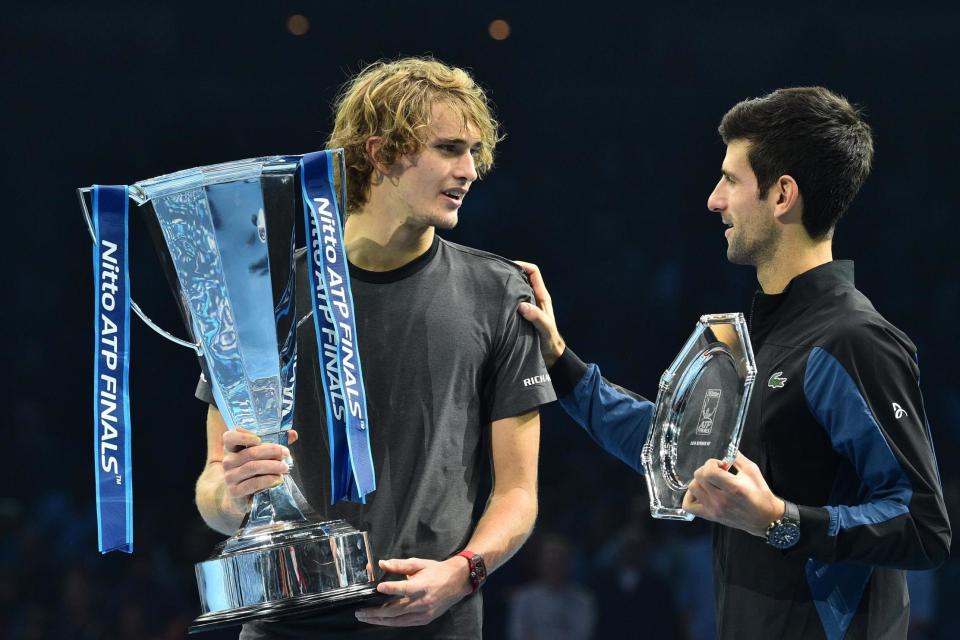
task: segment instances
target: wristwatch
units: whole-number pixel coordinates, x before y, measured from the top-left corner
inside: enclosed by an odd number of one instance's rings
[[[765,535],[767,544],[777,549],[783,550],[788,549],[796,545],[800,538],[800,518],[798,506],[791,502],[784,500],[785,509],[784,516],[780,519],[770,524],[767,529]]]
[[[468,550],[463,550],[455,555],[464,557],[468,560],[470,573],[469,576],[472,587],[472,591],[475,592],[484,584],[487,574],[485,563],[481,555],[472,552]]]

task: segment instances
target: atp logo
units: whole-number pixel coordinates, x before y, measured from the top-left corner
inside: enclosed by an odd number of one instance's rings
[[[772,374],[768,380],[768,387],[772,389],[778,389],[783,388],[788,380],[788,378],[782,377],[783,371],[779,371]]]
[[[891,404],[895,414],[895,418],[898,420],[908,415],[907,412],[897,403],[895,402]]]
[[[721,389],[708,389],[705,394],[703,405],[701,411],[701,419],[697,426],[696,431],[698,434],[709,435],[714,424],[714,419],[718,409],[721,393]]]

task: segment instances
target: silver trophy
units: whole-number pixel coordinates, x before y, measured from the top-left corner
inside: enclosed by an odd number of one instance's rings
[[[145,219],[193,341],[180,340],[157,326],[132,302],[131,308],[144,322],[166,338],[195,350],[228,427],[242,427],[255,433],[266,443],[287,444],[287,431],[292,427],[298,325],[313,331],[313,323],[298,322],[295,311],[295,229],[303,211],[298,172],[300,156],[274,156],[196,168],[139,182],[129,187],[129,196]],[[289,474],[281,485],[255,493],[249,514],[238,532],[216,547],[211,557],[195,566],[203,614],[191,625],[190,632],[353,604],[372,598],[376,592],[368,535],[341,520],[320,522]],[[90,225],[91,188],[79,189],[85,216]],[[339,150],[332,155],[344,191],[343,154]]]
[[[710,458],[731,462],[735,459],[756,372],[754,357],[745,321],[741,313],[705,315],[701,317],[694,331],[674,361],[661,377],[653,419],[642,452],[642,458],[653,518],[691,521],[695,517],[682,509],[683,498],[696,470]]]

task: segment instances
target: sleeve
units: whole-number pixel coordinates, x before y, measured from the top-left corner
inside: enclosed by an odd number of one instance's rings
[[[590,436],[603,449],[621,460],[638,472],[643,473],[641,455],[649,430],[654,411],[654,404],[641,396],[609,382],[602,377],[596,364],[584,364],[568,346],[551,369],[551,375],[562,407]]]
[[[519,415],[557,399],[552,387],[540,353],[538,336],[534,327],[519,315],[518,308],[520,301],[533,302],[532,290],[522,275],[511,271],[507,278],[499,310],[498,331],[494,337],[492,362],[483,389],[484,405],[491,421]]]
[[[801,542],[788,553],[826,562],[846,561],[905,569],[926,569],[940,565],[948,556],[951,534],[930,432],[919,386],[919,371],[912,345],[908,346],[886,327],[862,329],[828,349],[814,347],[808,356],[804,380],[804,393],[811,413],[827,432],[834,450],[849,464],[841,466],[830,506],[800,506]]]

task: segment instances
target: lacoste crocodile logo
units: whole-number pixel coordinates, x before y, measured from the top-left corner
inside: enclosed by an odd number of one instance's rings
[[[787,378],[782,377],[783,371],[779,371],[772,374],[768,380],[768,387],[775,389],[783,388],[788,380]]]

